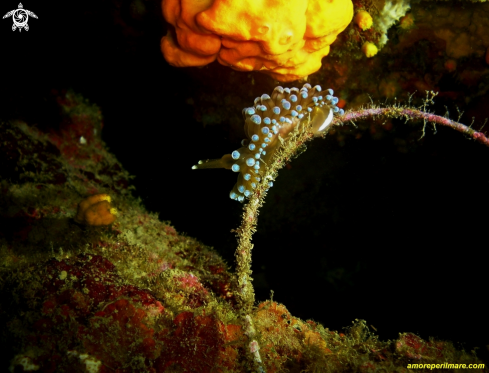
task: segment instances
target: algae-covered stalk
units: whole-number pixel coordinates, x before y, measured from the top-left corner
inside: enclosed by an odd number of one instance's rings
[[[455,121],[427,112],[427,105],[432,103],[436,93],[428,92],[422,108],[395,105],[384,108],[373,106],[345,113],[336,106],[338,100],[330,89],[324,95],[319,85],[311,92],[314,99],[308,101],[310,85],[306,84],[300,91],[296,88],[290,89],[276,88],[272,96],[264,95],[255,100],[255,106],[244,110],[245,122],[245,133],[250,137],[242,142],[243,147],[217,160],[199,162],[193,169],[220,167],[227,168],[239,173],[238,181],[229,196],[241,202],[248,198],[248,202],[244,205],[241,226],[235,230],[238,240],[238,245],[235,256],[237,261],[235,284],[239,309],[249,342],[249,353],[255,364],[257,371],[262,371],[262,362],[251,316],[255,300],[251,274],[252,237],[256,229],[259,210],[263,204],[268,190],[273,184],[279,170],[294,156],[304,143],[316,136],[324,137],[331,127],[360,119],[384,117],[389,118],[420,119],[424,120],[423,135],[427,123],[438,124],[452,128],[467,135],[484,145],[489,146],[489,139],[483,134]],[[291,110],[291,102],[297,102],[296,90],[301,96],[304,104],[295,106],[300,111],[303,107],[309,109],[305,116],[299,116],[297,111]],[[256,162],[247,162],[255,158],[263,160],[263,152],[266,158],[263,167],[252,167]],[[261,147],[253,154],[256,147],[253,143],[260,145],[260,134],[265,134],[262,146],[268,153],[262,151]],[[273,136],[268,129],[267,125],[273,125]],[[335,118],[332,113],[338,114]]]

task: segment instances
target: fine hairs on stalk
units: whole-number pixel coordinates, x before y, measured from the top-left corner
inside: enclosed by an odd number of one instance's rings
[[[373,104],[359,109],[345,112],[337,107],[338,99],[333,96],[333,90],[322,91],[320,85],[313,88],[306,83],[302,89],[276,87],[272,96],[263,95],[255,100],[255,107],[244,109],[245,129],[250,138],[242,141],[243,147],[229,155],[225,155],[220,160],[202,161],[192,169],[202,168],[221,167],[240,172],[237,184],[229,196],[241,202],[248,198],[243,208],[241,225],[234,231],[237,237],[235,290],[240,314],[248,341],[248,354],[255,371],[264,372],[257,339],[252,318],[255,297],[251,274],[252,237],[257,228],[257,217],[266,197],[268,189],[272,186],[278,172],[285,164],[296,156],[303,144],[315,137],[325,137],[332,127],[352,123],[358,120],[369,119],[395,118],[409,120],[423,120],[422,138],[427,124],[447,126],[489,147],[489,140],[486,135],[456,121],[430,113],[427,109],[437,94],[433,92],[426,92],[426,97],[419,108],[397,104],[390,106],[380,107]],[[263,166],[251,169],[253,184],[251,189],[241,189],[242,166],[249,161],[248,165],[256,163],[244,158],[240,164],[233,164],[233,159],[239,161],[244,148],[254,150],[253,139],[253,129],[257,129],[267,135],[269,130],[263,130],[262,118],[254,112],[260,113],[262,117],[273,111],[277,116],[269,115],[274,119],[281,115],[282,127],[277,123],[278,129],[268,116],[263,119],[264,123],[272,125],[274,135],[268,135],[272,140],[262,144],[265,150],[270,143],[274,151],[261,158]],[[297,109],[311,108],[301,118],[291,108],[290,102],[296,102],[299,93],[305,105],[297,105]],[[264,153],[261,148],[257,158]],[[244,180],[251,180],[245,173]],[[288,128],[284,132],[282,128]]]
[[[319,135],[307,130],[309,126],[305,126],[300,129],[299,128],[286,139],[281,141],[281,145],[269,163],[262,180],[250,197],[248,202],[243,207],[242,221],[240,227],[235,230],[238,241],[238,247],[236,252],[237,268],[236,274],[241,308],[247,315],[251,310],[254,303],[254,292],[251,281],[251,250],[254,246],[251,242],[252,236],[256,230],[257,220],[260,208],[263,204],[269,188],[269,182],[275,179],[279,171],[287,162],[293,158],[304,143]],[[331,123],[320,136],[324,138],[332,126],[344,125],[357,120],[368,119],[395,118],[409,120],[423,120],[423,137],[425,132],[425,126],[429,123],[433,125],[441,125],[449,127],[468,136],[476,141],[489,147],[489,138],[484,134],[456,121],[426,111],[428,104],[432,103],[436,93],[428,92],[423,104],[420,108],[398,105],[382,107],[372,105],[356,110],[347,112],[333,118]]]

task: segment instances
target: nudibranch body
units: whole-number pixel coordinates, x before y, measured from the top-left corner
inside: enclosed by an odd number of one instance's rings
[[[268,163],[275,152],[294,129],[304,126],[308,126],[308,130],[317,135],[325,132],[330,127],[334,114],[343,115],[343,110],[337,107],[338,98],[333,96],[334,91],[330,89],[323,91],[318,84],[313,89],[310,84],[305,84],[301,89],[276,87],[271,96],[265,94],[255,99],[253,107],[242,109],[245,122],[244,128],[247,138],[241,142],[242,147],[216,160],[200,161],[192,169],[217,168],[226,168],[238,173],[238,181],[230,193],[230,197],[241,202],[251,194],[263,177]],[[269,187],[274,184],[270,180]]]

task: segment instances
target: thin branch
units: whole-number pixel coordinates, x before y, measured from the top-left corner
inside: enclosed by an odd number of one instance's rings
[[[237,264],[235,285],[239,311],[244,321],[245,333],[248,338],[248,354],[255,372],[264,373],[263,363],[259,351],[259,339],[254,330],[253,321],[251,317],[255,301],[255,296],[252,281],[251,262],[252,258],[251,253],[253,248],[252,237],[256,230],[259,211],[264,202],[267,192],[280,169],[291,159],[295,156],[302,145],[314,137],[307,124],[295,130],[285,139],[279,138],[281,144],[267,166],[265,174],[251,195],[248,202],[243,207],[242,221],[240,227],[235,230],[238,240],[238,245],[235,255]],[[371,107],[354,111],[350,111],[334,118],[331,125],[321,136],[325,136],[327,131],[334,125],[339,125],[364,119],[381,117],[388,118],[403,118],[407,120],[423,120],[423,134],[426,123],[438,124],[449,127],[466,135],[484,145],[489,146],[489,139],[482,133],[474,130],[456,121],[414,108],[397,105],[387,107]],[[436,94],[429,92],[423,106],[424,110]]]
[[[378,116],[382,116],[394,118],[405,118],[408,120],[418,119],[435,124],[449,127],[470,137],[476,141],[486,146],[489,146],[489,138],[481,132],[476,131],[465,125],[447,118],[413,108],[405,107],[395,107],[375,108],[376,107],[347,112],[342,116],[336,117],[333,122],[336,125],[356,120],[365,119]]]

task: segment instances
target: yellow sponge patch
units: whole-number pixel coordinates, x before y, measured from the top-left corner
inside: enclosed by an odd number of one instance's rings
[[[370,58],[374,56],[378,53],[378,49],[376,45],[370,42],[365,42],[362,46],[361,50],[365,55],[368,58]]]
[[[361,10],[356,14],[354,18],[354,22],[360,29],[364,31],[369,29],[372,27],[373,21],[372,17],[371,16],[367,11],[363,10]]]

